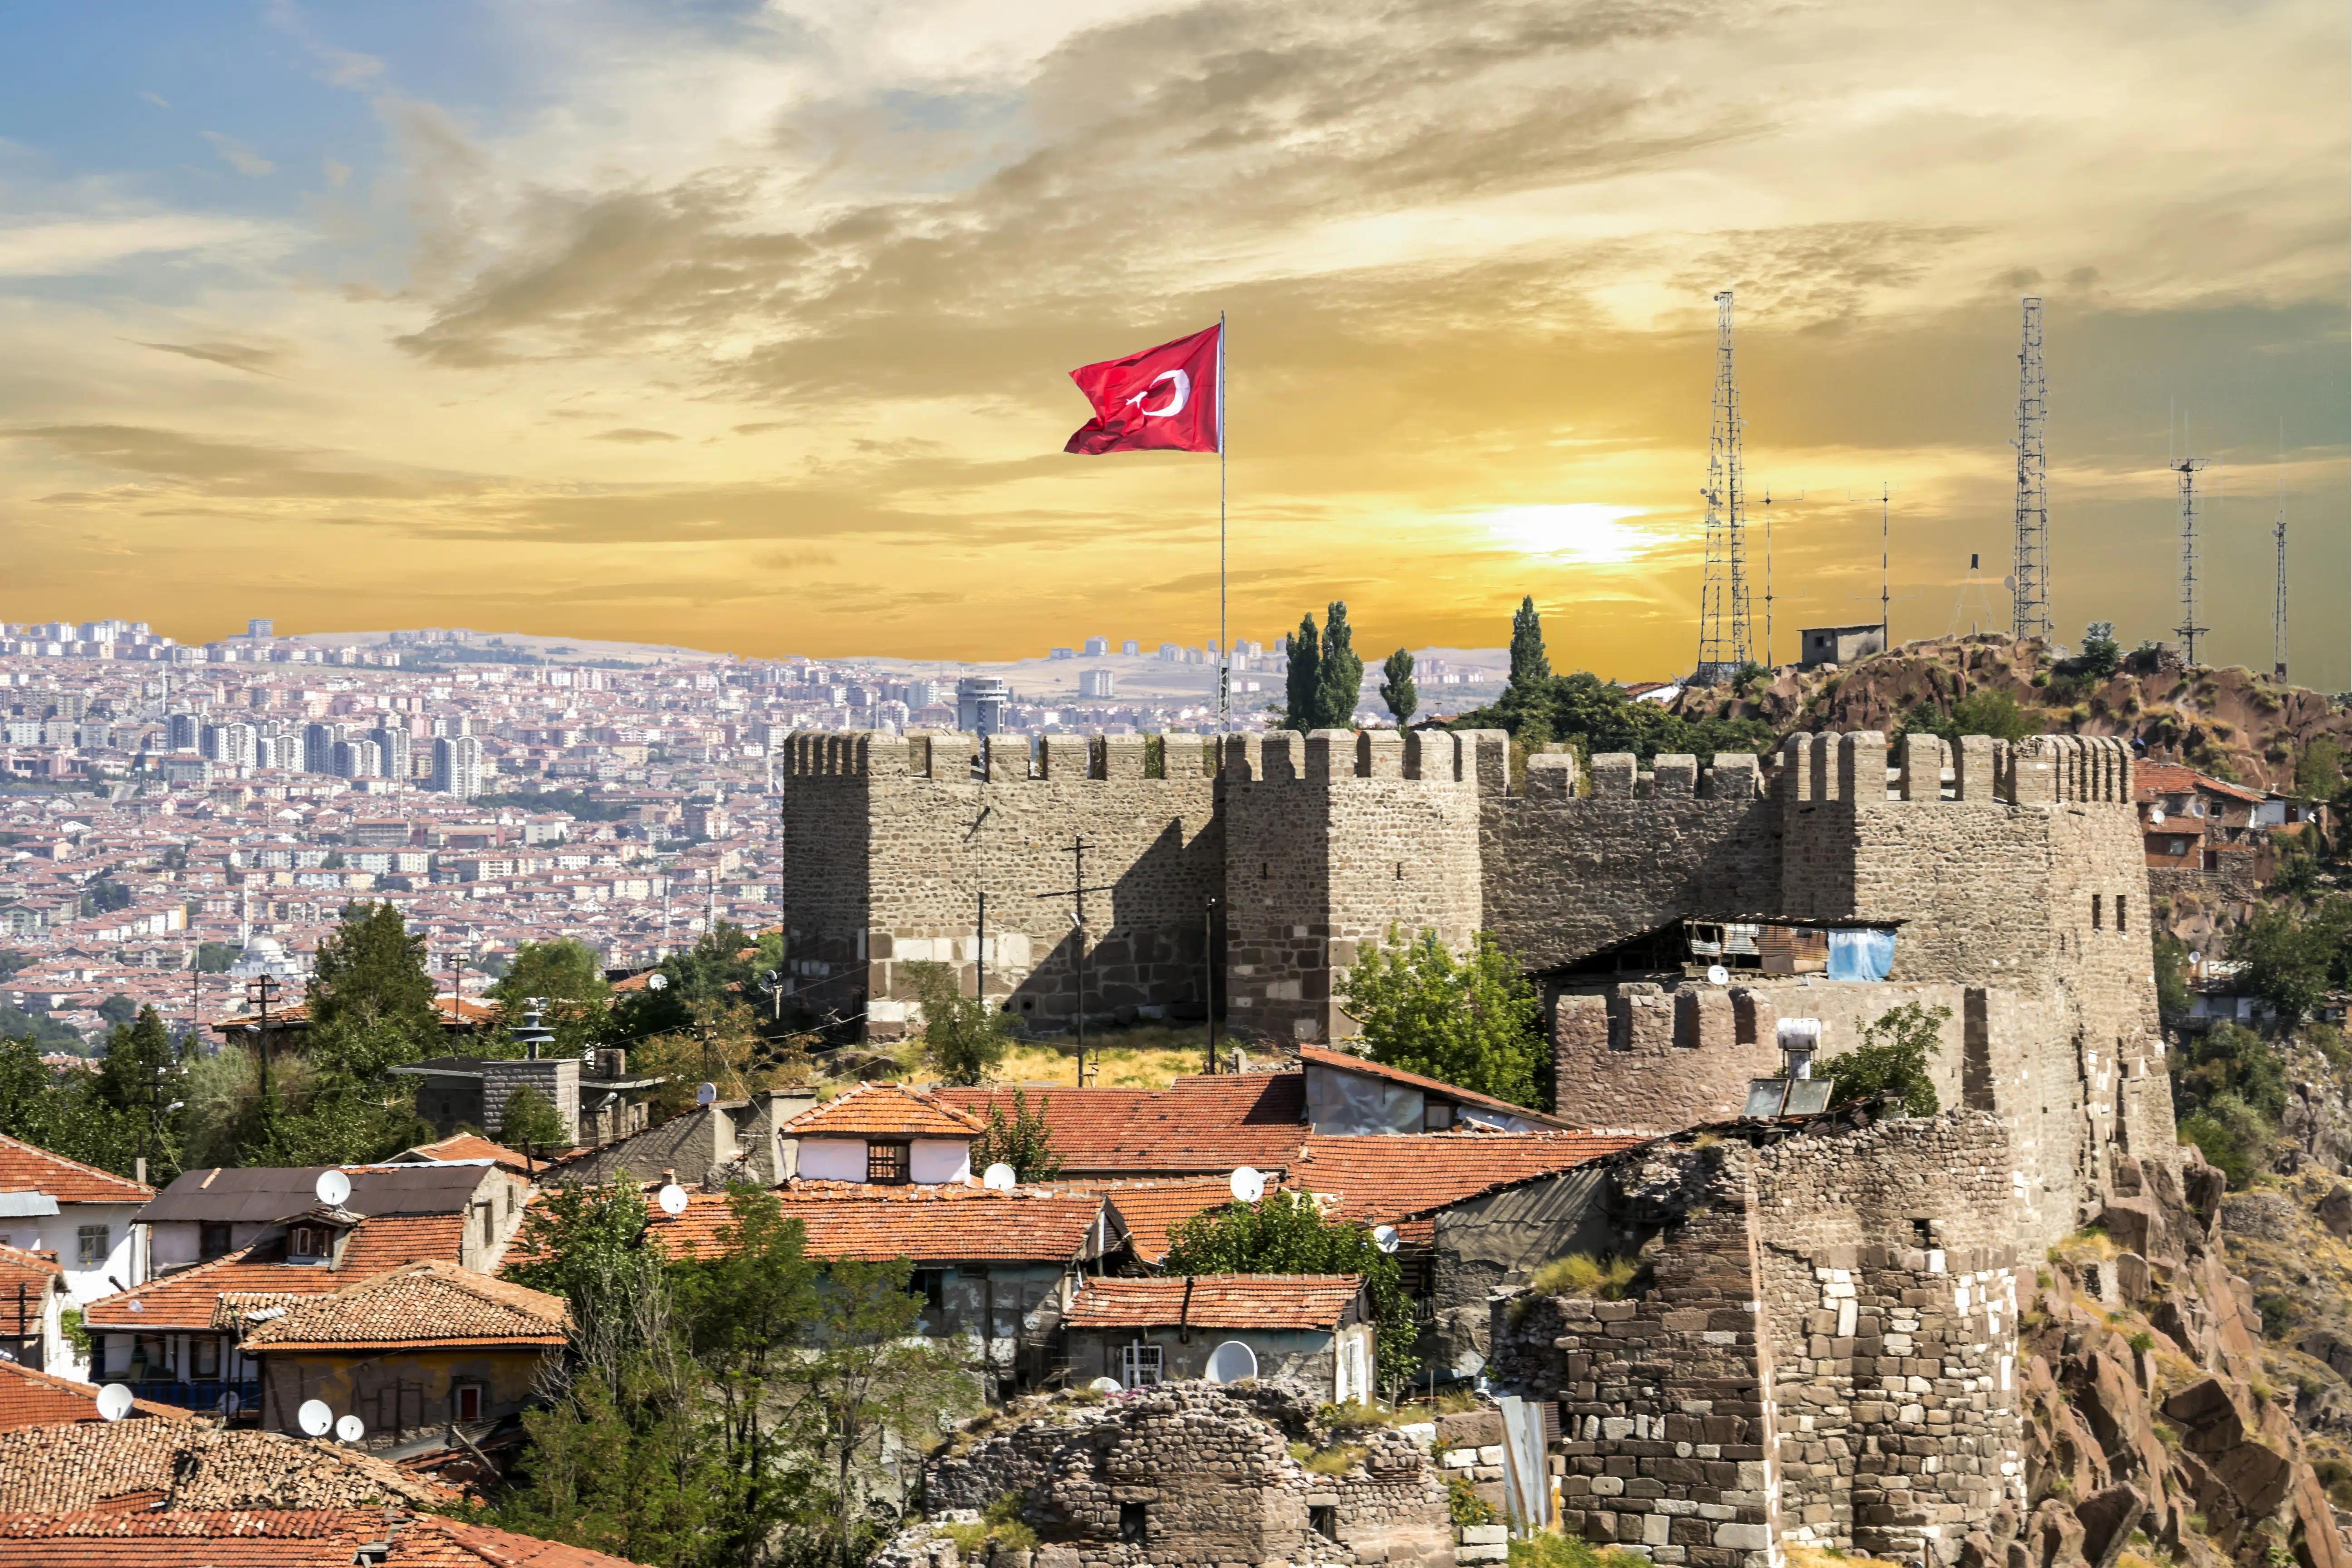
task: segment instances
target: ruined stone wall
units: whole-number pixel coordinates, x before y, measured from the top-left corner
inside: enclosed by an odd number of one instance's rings
[[[1844,1137],[1793,1139],[1756,1152],[1754,1180],[1777,1419],[1780,1514],[1787,1538],[1907,1562],[1955,1560],[1961,1537],[2002,1503],[2024,1501],[2015,1270],[2027,1215],[2013,1178],[2008,1136],[1998,1117],[1963,1110],[1931,1119],[1885,1121]]]
[[[1335,981],[1356,963],[1365,943],[1429,932],[1458,951],[1481,926],[1478,829],[1478,737],[1433,731],[1355,733],[1321,730],[1303,737],[1286,733],[1229,740],[1223,773],[1227,900],[1227,1016],[1237,1034],[1283,1041],[1326,1040],[1346,1031],[1335,996]]]
[[[1546,969],[1614,945],[1684,916],[1739,914],[1778,910],[1780,876],[1780,817],[1760,792],[1756,759],[1727,752],[1704,771],[1688,756],[1661,755],[1649,773],[1637,773],[1631,755],[1603,754],[1593,758],[1589,793],[1579,795],[1575,756],[1556,752],[1530,758],[1524,795],[1483,795],[1480,830],[1488,929],[1531,969]]]
[[[1084,835],[1087,899],[1087,1013],[1199,1002],[1204,979],[1206,901],[1222,891],[1223,857],[1205,749],[1196,737],[1166,737],[1163,777],[1146,777],[1144,738],[1048,736],[1034,755],[1026,736],[988,737],[976,777],[971,736],[795,736],[787,748],[785,776],[787,961],[805,1003],[867,1009],[869,1033],[887,1037],[910,1026],[913,993],[903,966],[917,960],[949,963],[970,995],[984,960],[988,993],[1038,1024],[1066,1022],[1078,1008],[1077,940],[1069,923],[1078,865],[1069,851],[1074,836]],[[978,893],[988,892],[987,947],[980,947]]]
[[[1399,1563],[1453,1568],[1454,1554],[1444,1487],[1427,1453],[1410,1438],[1387,1428],[1344,1435],[1361,1457],[1342,1475],[1310,1473],[1289,1452],[1290,1441],[1312,1441],[1313,1397],[1297,1385],[1276,1383],[1229,1388],[1177,1383],[1096,1404],[1062,1396],[1011,1410],[977,1443],[951,1442],[926,1462],[924,1496],[930,1517],[987,1507],[1009,1491],[1024,1496],[1023,1520],[1039,1534],[1038,1568],[1214,1568],[1266,1563]]]

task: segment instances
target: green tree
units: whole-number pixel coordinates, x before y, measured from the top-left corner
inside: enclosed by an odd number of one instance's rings
[[[669,954],[656,969],[666,984],[659,987],[645,986],[620,992],[609,1013],[604,1033],[607,1043],[621,1044],[663,1033],[693,1029],[700,1015],[754,993],[761,949],[742,928],[723,920],[689,947]]]
[[[1894,1095],[1905,1115],[1933,1116],[1940,1107],[1927,1063],[1940,1052],[1940,1029],[1951,1016],[1948,1008],[1911,1002],[1890,1010],[1863,1028],[1863,1045],[1841,1056],[1820,1062],[1812,1069],[1814,1077],[1836,1079],[1835,1097],[1842,1102],[1876,1094]]]
[[[130,998],[118,993],[110,995],[102,1000],[95,1010],[98,1016],[110,1025],[119,1026],[130,1024],[138,1015],[140,1006]]]
[[[0,948],[0,979],[5,979],[37,962],[35,955],[19,950]]]
[[[151,1006],[138,1009],[133,1020],[119,1024],[110,1034],[90,1091],[119,1126],[110,1142],[128,1143],[132,1158],[146,1157],[151,1182],[164,1185],[180,1173],[180,1120],[170,1107],[180,1099],[181,1058],[160,1015]]]
[[[2239,978],[2248,991],[2270,1003],[2286,1023],[2296,1023],[2318,1006],[2342,959],[2327,921],[2300,919],[2293,910],[2276,906],[2259,907],[2249,921],[2230,936],[2227,955],[2243,965]]]
[[[604,976],[602,962],[596,951],[572,938],[559,938],[547,942],[521,942],[510,965],[486,994],[499,1003],[508,1020],[517,1019],[534,1001],[541,1005],[542,1023],[554,1032],[556,1054],[576,1057],[598,1041],[604,1030],[611,989]]]
[[[2086,629],[2078,665],[2082,672],[2102,680],[2111,677],[2121,668],[2124,651],[2114,635],[2114,625],[2109,622],[2094,622]]]
[[[1383,665],[1383,680],[1379,689],[1381,700],[1402,728],[1408,726],[1418,705],[1418,696],[1414,678],[1414,660],[1407,649],[1400,647],[1390,655]]]
[[[1514,691],[1534,695],[1548,686],[1552,678],[1538,614],[1530,595],[1526,595],[1513,618],[1509,648],[1510,658],[1508,686]]]
[[[1033,1111],[1024,1089],[1013,1090],[1013,1116],[1008,1120],[1002,1106],[991,1105],[983,1132],[971,1143],[971,1165],[982,1173],[998,1162],[1012,1166],[1018,1180],[1024,1184],[1048,1182],[1061,1174],[1062,1162],[1051,1146],[1050,1130],[1045,1114],[1051,1098],[1043,1096]]]
[[[1374,1311],[1377,1373],[1381,1382],[1393,1384],[1409,1380],[1420,1364],[1411,1352],[1418,1332],[1412,1303],[1403,1291],[1396,1258],[1381,1251],[1368,1227],[1327,1217],[1311,1194],[1271,1189],[1254,1204],[1234,1203],[1196,1215],[1171,1228],[1163,1272],[1171,1276],[1257,1273],[1354,1275],[1365,1279]]]
[[[1004,1016],[982,998],[962,996],[955,973],[942,963],[917,962],[906,966],[924,1011],[924,1039],[928,1054],[946,1083],[969,1086],[982,1082],[1002,1060],[1011,1042]]]
[[[305,1000],[312,1038],[349,1026],[369,1033],[382,1032],[403,1040],[410,1061],[438,1048],[441,1032],[434,1000],[435,987],[425,967],[426,943],[424,934],[410,934],[398,907],[389,902],[353,900],[343,908],[338,928],[320,943]]]
[[[198,943],[194,961],[194,968],[198,973],[225,973],[236,962],[239,954],[236,944],[207,940]]]
[[[77,1069],[61,1079],[41,1060],[42,1044],[27,1035],[0,1037],[0,1131],[61,1155],[125,1175],[131,1174],[131,1144],[124,1134],[124,1119],[110,1110],[97,1093],[94,1075]]]
[[[1357,1022],[1370,1059],[1531,1109],[1539,1104],[1549,1057],[1538,1026],[1536,991],[1515,960],[1486,933],[1475,934],[1467,957],[1457,958],[1431,931],[1405,940],[1392,926],[1386,942],[1367,947],[1340,983],[1339,994],[1348,1013]]]
[[[1303,734],[1319,726],[1320,637],[1311,612],[1303,616],[1299,628],[1291,637],[1287,658],[1286,726]]]
[[[1321,657],[1317,674],[1318,728],[1352,729],[1363,673],[1362,660],[1353,650],[1346,603],[1333,600],[1328,606]]]
[[[504,1145],[535,1153],[569,1146],[572,1141],[558,1111],[535,1088],[523,1084],[510,1092],[502,1110],[498,1137]]]
[[[2305,744],[2296,753],[2294,784],[2294,794],[2305,800],[2331,801],[2344,791],[2346,781],[2343,750],[2333,736],[2318,735]]]
[[[2186,945],[2180,939],[2167,932],[2158,932],[2154,939],[2153,949],[2156,990],[2160,1014],[2168,1019],[2185,1018],[2192,1006],[2193,999],[2187,979],[2188,952]]]

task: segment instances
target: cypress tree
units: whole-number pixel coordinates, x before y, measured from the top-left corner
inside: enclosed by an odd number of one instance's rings
[[[1286,728],[1304,733],[1318,726],[1319,635],[1310,611],[1303,616],[1298,631],[1293,635],[1289,650],[1286,686]]]
[[[1539,617],[1530,595],[1527,595],[1514,616],[1510,648],[1509,687],[1523,694],[1530,694],[1533,688],[1549,679],[1551,673],[1542,637]]]
[[[1318,681],[1317,728],[1351,729],[1363,672],[1362,659],[1353,653],[1345,602],[1335,601],[1328,605]]]
[[[1389,656],[1383,666],[1384,679],[1380,689],[1381,700],[1395,718],[1400,728],[1407,727],[1417,706],[1417,689],[1413,678],[1414,666],[1412,657],[1407,649],[1400,647]]]

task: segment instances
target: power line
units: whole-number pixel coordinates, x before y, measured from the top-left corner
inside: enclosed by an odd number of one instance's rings
[[[2052,632],[2048,586],[2048,516],[2046,485],[2046,381],[2042,355],[2042,299],[2029,296],[2022,300],[2020,393],[2017,407],[2015,533],[2011,586],[2013,638],[2049,637]]]
[[[1750,607],[1744,557],[1744,475],[1738,395],[1734,367],[1734,313],[1732,291],[1727,289],[1713,296],[1717,310],[1717,374],[1713,399],[1708,477],[1704,494],[1707,502],[1699,647],[1696,681],[1707,686],[1728,679],[1751,658]]]

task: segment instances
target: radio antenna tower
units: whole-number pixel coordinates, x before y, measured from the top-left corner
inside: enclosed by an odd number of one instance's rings
[[[2184,455],[2168,465],[2179,475],[2179,511],[2181,522],[2181,581],[2182,623],[2174,629],[2182,641],[2184,662],[2193,666],[2196,662],[2196,638],[2211,629],[2197,625],[2199,549],[2197,528],[2196,474],[2208,466],[2209,460]]]
[[[1751,658],[1750,608],[1744,558],[1744,478],[1738,404],[1734,368],[1732,291],[1727,289],[1713,296],[1717,308],[1717,377],[1714,390],[1708,479],[1704,492],[1707,504],[1696,683],[1708,686],[1729,679]]]
[[[2049,637],[2052,631],[2048,590],[2048,522],[2044,424],[2046,416],[2046,381],[2042,360],[2042,299],[2031,296],[2023,300],[2016,447],[2015,535],[2011,580],[2013,638]]]
[[[2277,472],[2278,498],[2273,530],[2275,552],[2273,627],[2273,678],[2280,680],[2286,679],[2288,668],[2287,525],[2284,506],[2283,448],[2283,426],[2282,423],[2280,466]]]

